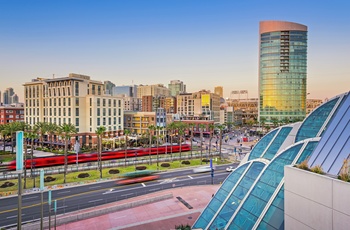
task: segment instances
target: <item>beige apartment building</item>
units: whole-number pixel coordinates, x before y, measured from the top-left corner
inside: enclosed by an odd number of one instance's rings
[[[148,131],[148,127],[152,125],[155,126],[156,124],[156,113],[154,112],[142,112],[130,111],[126,111],[124,114],[125,125],[125,129],[129,130],[132,134],[140,134],[147,133]]]
[[[104,84],[100,81],[91,80],[89,76],[71,73],[68,77],[54,78],[50,79],[42,78],[38,78],[24,84],[25,96],[25,122],[32,125],[38,122],[47,122],[61,125],[65,123],[75,125],[77,132],[76,139],[83,145],[95,144],[96,140],[95,135],[95,130],[101,126],[105,126],[110,136],[115,136],[123,132],[123,118],[124,114],[122,97],[107,95],[104,91]]]
[[[162,84],[156,84],[154,85],[139,85],[137,88],[137,98],[141,98],[144,96],[151,96],[155,97],[160,96],[169,96],[171,91]]]
[[[215,124],[220,122],[220,96],[214,93],[209,93],[211,92],[206,90],[202,90],[194,93],[179,94],[177,97],[177,113],[182,119],[191,120],[199,119],[204,120],[213,120]]]

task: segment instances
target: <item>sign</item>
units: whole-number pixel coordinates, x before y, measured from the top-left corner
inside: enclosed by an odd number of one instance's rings
[[[17,131],[16,134],[16,170],[19,171],[23,170],[23,131]]]

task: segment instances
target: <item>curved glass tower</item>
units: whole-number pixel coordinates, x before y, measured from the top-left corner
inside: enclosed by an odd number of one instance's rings
[[[259,35],[260,35],[259,78],[259,119],[264,117],[269,124],[276,119],[282,121],[291,121],[304,120],[306,113],[306,104],[307,48],[307,26],[291,22],[277,21],[261,21]]]

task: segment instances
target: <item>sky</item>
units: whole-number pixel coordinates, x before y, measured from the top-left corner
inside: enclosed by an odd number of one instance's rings
[[[111,81],[117,85],[144,84],[142,85],[163,84],[167,87],[171,80],[182,80],[187,87],[187,92],[194,92],[204,89],[214,91],[215,86],[224,86],[224,97],[229,97],[232,90],[248,90],[248,97],[258,97],[258,64],[259,22],[266,20],[277,20],[295,22],[308,26],[308,53],[307,88],[308,98],[322,99],[330,98],[350,90],[350,70],[349,66],[350,42],[350,0],[296,0],[292,1],[250,0],[94,0],[0,0],[0,91],[12,86],[22,102],[24,89],[23,84],[39,77],[49,78],[56,77],[66,77],[70,72],[91,76],[92,80]]]

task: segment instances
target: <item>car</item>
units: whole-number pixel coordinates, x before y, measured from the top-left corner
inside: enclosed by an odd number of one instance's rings
[[[196,173],[211,172],[212,169],[209,165],[208,166],[204,166],[196,168],[193,169],[193,172]],[[214,167],[212,168],[214,169],[216,168]]]
[[[228,172],[232,172],[234,169],[234,167],[232,166],[230,166],[226,168],[227,173]]]

